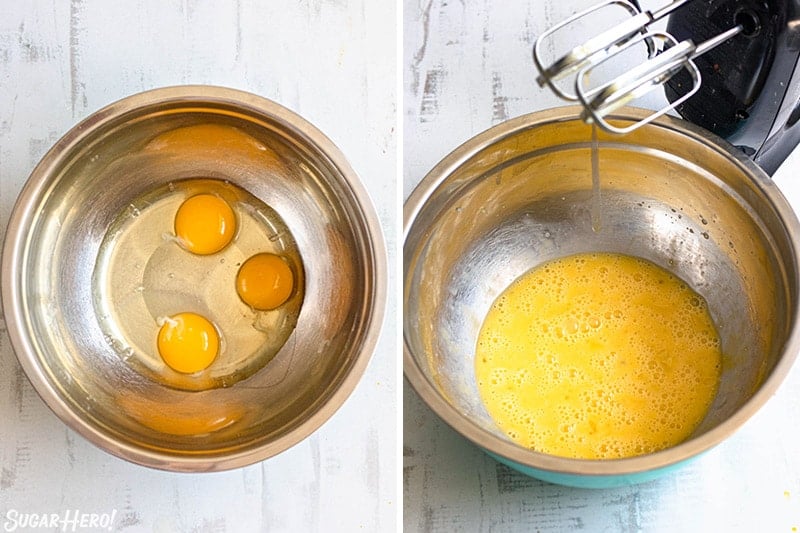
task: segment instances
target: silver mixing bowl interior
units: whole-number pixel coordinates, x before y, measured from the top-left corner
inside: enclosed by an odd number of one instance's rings
[[[552,471],[580,474],[635,473],[678,462],[714,445],[731,433],[773,393],[796,355],[798,300],[797,218],[771,179],[729,145],[682,121],[665,118],[623,137],[599,133],[599,159],[601,172],[600,231],[592,231],[592,185],[590,161],[591,128],[578,120],[576,108],[561,108],[521,117],[490,129],[454,151],[430,172],[406,202],[404,257],[404,368],[411,385],[441,418],[482,447],[519,464]],[[720,389],[708,414],[689,440],[671,449],[638,458],[604,461],[562,459],[527,450],[513,443],[496,427],[483,405],[476,385],[473,356],[480,326],[492,302],[515,278],[544,261],[580,252],[615,252],[644,258],[676,274],[706,299],[720,335],[724,357]],[[639,110],[628,110],[619,117],[643,117]]]
[[[3,305],[11,341],[24,370],[43,399],[68,424],[96,444],[117,455],[145,465],[172,470],[218,470],[245,465],[277,454],[309,435],[334,413],[354,388],[374,350],[384,310],[386,275],[385,250],[378,221],[365,190],[339,150],[319,131],[297,115],[266,99],[230,89],[200,86],[161,89],[132,96],[99,111],[67,133],[42,160],[23,189],[9,223],[3,256]],[[196,392],[164,387],[126,364],[101,331],[91,293],[93,270],[98,259],[98,248],[113,221],[138,195],[186,176],[227,180],[252,194],[278,212],[292,232],[304,261],[305,297],[295,329],[273,360],[252,376],[229,386]],[[266,146],[271,156],[246,158],[189,148],[179,153],[142,151],[145,144],[159,134],[179,127],[209,124],[235,128]]]

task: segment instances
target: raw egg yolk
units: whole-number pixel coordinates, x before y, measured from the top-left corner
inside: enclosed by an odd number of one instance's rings
[[[216,358],[219,348],[219,336],[216,329],[212,323],[201,315],[189,312],[184,312],[165,319],[158,334],[157,347],[160,354],[165,363],[177,372],[191,374],[207,368]]]
[[[182,203],[175,216],[175,232],[180,242],[188,251],[200,255],[207,255],[215,253],[223,249],[232,240],[236,227],[236,220],[233,210],[227,202],[219,197],[212,194],[199,194],[189,198]]]
[[[268,310],[275,309],[286,301],[291,294],[294,286],[294,278],[292,270],[285,260],[280,256],[268,253],[260,253],[249,258],[241,266],[236,279],[236,288],[239,295],[246,304],[258,310]]]

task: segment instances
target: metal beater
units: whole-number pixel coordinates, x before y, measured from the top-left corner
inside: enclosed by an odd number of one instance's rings
[[[539,36],[533,48],[533,60],[540,74],[536,81],[541,86],[547,86],[562,99],[580,102],[584,108],[582,119],[588,123],[593,123],[612,133],[628,133],[676,108],[697,92],[702,82],[700,71],[693,60],[743,31],[741,23],[697,45],[689,38],[680,42],[667,32],[649,31],[648,27],[693,0],[676,0],[655,11],[641,10],[636,2],[625,0],[605,0],[555,25]],[[543,64],[541,51],[544,43],[556,32],[583,18],[613,6],[619,6],[630,15],[625,21],[602,32],[574,48],[550,65]],[[661,86],[681,70],[687,70],[692,83],[683,95],[639,121],[624,127],[611,124],[605,117],[626,104]],[[648,57],[644,62],[625,73],[593,87],[588,84],[592,74],[599,66],[611,61],[626,50],[641,43],[647,45]],[[567,92],[554,83],[574,75],[574,93]]]

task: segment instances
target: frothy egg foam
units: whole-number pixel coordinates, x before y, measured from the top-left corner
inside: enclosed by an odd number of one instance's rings
[[[720,378],[722,356],[719,337],[704,300],[675,275],[645,260],[618,254],[593,253],[570,256],[542,264],[518,278],[495,301],[485,319],[478,337],[475,360],[478,388],[487,410],[502,431],[519,444],[546,453],[573,458],[608,459],[646,454],[678,444],[687,438],[704,418],[716,394]]]

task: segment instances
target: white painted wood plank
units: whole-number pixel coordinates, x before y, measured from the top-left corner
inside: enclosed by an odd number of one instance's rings
[[[0,22],[0,227],[4,231],[12,204],[27,175],[46,150],[77,121],[104,105],[135,92],[172,84],[203,83],[230,86],[268,97],[303,115],[330,137],[343,150],[371,194],[384,227],[392,265],[396,243],[396,167],[395,3],[387,0],[310,0],[290,3],[241,0],[225,2],[76,0],[59,2],[2,2]],[[38,398],[17,364],[0,320],[0,525],[5,523],[7,511],[61,513],[70,510],[100,513],[117,509],[114,531],[394,531],[399,507],[396,489],[396,328],[387,326],[363,379],[345,405],[310,439],[268,461],[229,472],[199,475],[171,474],[139,467],[106,455],[63,426]],[[391,273],[386,324],[395,324],[395,272]]]

